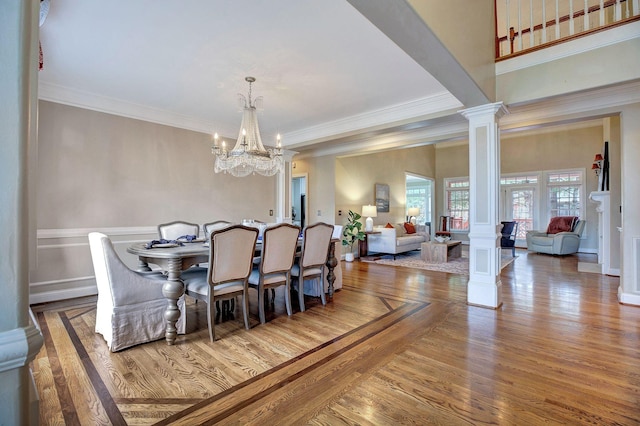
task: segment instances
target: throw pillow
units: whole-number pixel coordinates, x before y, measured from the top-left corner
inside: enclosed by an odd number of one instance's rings
[[[394,225],[394,228],[396,228],[396,237],[402,236],[406,234],[406,230],[403,225],[404,224],[399,223]]]
[[[385,228],[394,228],[394,226],[392,224],[388,223],[385,225]]]
[[[571,216],[560,216],[551,218],[547,230],[547,234],[555,234],[561,232],[568,232],[572,231],[575,221],[577,221],[577,217]]]
[[[416,233],[415,226],[412,224],[408,222],[407,222],[403,224],[407,234],[414,234]]]

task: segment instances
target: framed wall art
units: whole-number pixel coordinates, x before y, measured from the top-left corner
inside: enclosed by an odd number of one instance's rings
[[[389,184],[375,184],[375,204],[377,208],[377,212],[389,212],[389,201],[390,197],[389,190]]]

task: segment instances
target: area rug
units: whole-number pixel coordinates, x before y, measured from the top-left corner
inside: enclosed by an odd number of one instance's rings
[[[441,272],[464,275],[469,275],[469,268],[468,247],[463,247],[462,253],[460,258],[455,258],[450,260],[446,263],[430,263],[426,262],[421,259],[421,252],[418,250],[397,255],[395,261],[392,255],[385,255],[362,257],[361,261],[385,265],[408,267]],[[501,270],[513,262],[517,257],[512,257],[510,249],[509,251],[503,251],[501,257]]]

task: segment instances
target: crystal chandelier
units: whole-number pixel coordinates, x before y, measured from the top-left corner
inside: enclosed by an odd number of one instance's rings
[[[244,78],[249,84],[248,99],[239,94],[240,99],[244,104],[242,121],[239,135],[235,145],[232,150],[228,150],[224,141],[219,145],[218,140],[218,134],[214,134],[214,145],[211,150],[215,157],[214,169],[215,173],[224,172],[237,177],[243,177],[253,173],[257,173],[264,176],[272,176],[284,169],[280,137],[278,133],[276,140],[276,147],[266,149],[262,143],[258,125],[256,105],[252,100],[252,83],[257,80],[253,77]],[[256,101],[262,100],[259,97]]]

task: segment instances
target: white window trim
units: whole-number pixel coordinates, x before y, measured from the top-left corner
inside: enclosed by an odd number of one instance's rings
[[[470,180],[469,176],[463,176],[461,177],[449,177],[443,179],[443,187],[444,191],[443,193],[444,207],[443,211],[445,215],[449,216],[451,214],[448,210],[447,200],[448,200],[447,194],[449,190],[448,185],[449,182],[462,181],[468,181],[469,185],[467,189],[469,192],[469,197],[470,195]],[[470,232],[470,228],[471,208],[473,207],[469,204],[469,228],[462,230],[451,230],[452,233],[461,234],[467,234]],[[439,222],[440,218],[439,216],[436,230],[439,230],[440,226]]]
[[[551,218],[550,212],[551,210],[550,199],[548,195],[549,187],[556,186],[564,186],[561,184],[548,184],[548,178],[550,174],[565,173],[580,173],[580,201],[581,199],[579,217],[585,220],[586,190],[585,188],[586,184],[586,168],[573,168],[568,169],[546,170],[542,171],[541,189],[543,197],[545,201],[544,209],[541,213],[541,218],[545,218],[544,222],[548,224]]]

